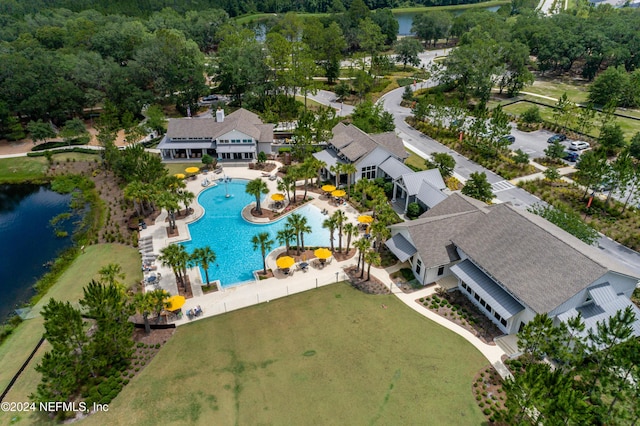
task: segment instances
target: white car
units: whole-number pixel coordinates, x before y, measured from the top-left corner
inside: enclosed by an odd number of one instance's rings
[[[584,141],[571,141],[569,145],[568,149],[572,151],[581,151],[590,148],[590,144]]]

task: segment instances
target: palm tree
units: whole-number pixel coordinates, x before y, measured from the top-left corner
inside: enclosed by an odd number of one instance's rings
[[[371,226],[371,234],[375,237],[376,241],[376,251],[380,252],[384,241],[385,241],[390,237],[391,233],[389,229],[383,221],[375,221]]]
[[[161,289],[157,289],[150,292],[144,293],[137,293],[134,298],[133,304],[137,312],[141,314],[143,317],[145,328],[145,332],[148,336],[151,331],[149,320],[149,315],[155,312],[156,314],[156,322],[158,322],[161,311],[168,306],[166,300],[169,296],[169,293]]]
[[[330,167],[330,171],[335,175],[335,185],[337,189],[339,187],[340,177],[341,172],[343,168],[343,164],[341,163],[336,163],[336,164]]]
[[[99,270],[99,274],[101,278],[101,282],[112,285],[117,286],[122,286],[122,283],[118,279],[122,280],[125,278],[125,274],[123,273],[120,265],[115,263],[110,263]]]
[[[363,263],[362,269],[364,269],[364,264],[363,260],[364,258],[364,254],[370,247],[370,242],[369,240],[365,238],[361,238],[354,243],[354,245],[358,250],[359,251],[358,256],[358,262],[357,267],[359,270],[361,262],[362,261]]]
[[[155,197],[155,203],[161,208],[167,209],[168,214],[169,226],[172,233],[176,228],[175,213],[179,208],[179,201],[177,196],[178,195],[167,191],[158,193]]]
[[[201,265],[205,272],[206,284],[208,287],[209,283],[208,268],[214,264],[216,260],[216,253],[208,246],[200,248],[196,248],[193,252],[191,256],[191,260],[197,265]]]
[[[190,257],[183,245],[171,244],[161,250],[158,260],[161,261],[162,265],[171,267],[174,273],[177,282],[181,282],[186,290],[186,280],[184,279],[186,275],[186,270]]]
[[[374,184],[368,179],[365,178],[358,180],[356,184],[356,188],[360,191],[361,191],[361,203],[364,208],[366,200],[367,199],[367,195],[371,188],[372,188]]]
[[[357,167],[352,163],[346,163],[342,165],[342,172],[346,174],[347,174],[347,198],[349,201],[350,197],[350,191],[351,181],[352,175],[358,171]]]
[[[332,216],[333,220],[334,219],[338,229],[338,252],[340,252],[341,254],[342,248],[342,244],[343,226],[347,219],[346,215],[345,214],[342,210],[336,210]]]
[[[326,168],[327,164],[324,161],[316,159],[313,157],[315,161],[313,162],[315,171],[316,171],[317,176],[317,180],[316,185],[317,187],[321,187],[320,186],[322,179],[321,173],[323,168]]]
[[[296,213],[292,213],[287,219],[286,225],[292,228],[295,233],[296,239],[296,247],[297,245],[296,252],[298,256],[300,254],[301,240],[303,229],[307,227],[307,219],[300,214]]]
[[[350,249],[350,245],[352,237],[357,236],[359,232],[358,227],[354,224],[349,222],[344,225],[343,230],[344,233],[347,237],[347,244],[345,253],[348,254]]]
[[[364,256],[364,260],[368,263],[367,274],[367,281],[371,280],[370,279],[370,271],[372,264],[376,266],[380,266],[381,262],[381,258],[379,253],[374,250],[370,250],[366,252]],[[363,266],[363,270],[364,272],[364,268]]]
[[[267,251],[270,251],[274,242],[271,240],[268,232],[262,232],[252,237],[253,249],[256,250],[260,248],[263,261],[263,272],[265,276],[267,274],[266,265],[266,255]]]
[[[304,185],[305,191],[303,196],[303,200],[306,200],[309,180],[315,176],[316,172],[316,162],[319,161],[312,156],[308,156],[300,166],[299,165],[301,174],[304,179]]]
[[[248,183],[245,190],[249,195],[254,195],[256,200],[256,212],[261,215],[262,213],[260,199],[262,194],[267,194],[269,191],[267,184],[261,178],[256,178]]]
[[[276,238],[279,243],[286,246],[286,251],[288,256],[290,249],[290,243],[296,235],[295,229],[288,224],[285,227],[277,232]]]
[[[305,251],[304,234],[307,233],[311,233],[312,229],[310,225],[308,225],[308,221],[307,217],[303,216],[300,222],[299,230],[300,240],[300,241],[303,253]]]
[[[332,216],[323,221],[322,227],[325,228],[329,229],[330,237],[330,242],[331,250],[333,253],[334,249],[334,232],[337,226],[336,219]]]
[[[178,193],[178,197],[185,207],[187,216],[190,212],[190,204],[194,201],[195,197],[195,194],[189,191],[184,190],[186,191],[181,191]]]
[[[132,181],[125,187],[124,192],[124,196],[125,200],[133,201],[135,209],[139,216],[145,216],[144,203],[144,199],[147,193],[148,184],[138,181]]]

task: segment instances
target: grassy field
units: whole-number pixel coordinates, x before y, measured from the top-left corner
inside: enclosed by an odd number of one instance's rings
[[[263,424],[286,425],[323,424],[440,424],[477,425],[485,421],[471,393],[472,378],[488,361],[465,340],[409,309],[394,296],[366,295],[342,283],[182,326],[140,375],[135,378],[110,405],[109,412],[94,415],[83,421],[87,425],[128,425],[183,424],[250,425]]]
[[[616,117],[616,122],[620,125],[625,137],[625,139],[630,140],[636,133],[640,131],[640,121],[621,117]],[[504,107],[504,111],[510,114],[519,115],[532,106],[533,104],[526,102],[518,102]],[[542,118],[550,122],[554,122],[553,113],[553,108],[551,107],[539,106]],[[599,137],[599,128],[601,125],[601,120],[598,118],[602,115],[597,112],[594,122],[594,127],[590,130],[589,135],[595,138]],[[569,127],[578,128],[574,120],[570,120]]]
[[[586,103],[588,98],[588,88],[589,84],[586,82],[573,80],[566,82],[556,80],[538,79],[530,86],[526,86],[523,91],[559,99],[565,92],[569,100],[576,103]]]
[[[17,183],[42,179],[47,169],[47,161],[45,157],[16,157],[0,159],[0,183]],[[53,156],[53,162],[80,161],[92,160],[98,158],[96,155],[77,153],[60,153]]]
[[[198,167],[200,168],[205,166],[201,161],[193,161],[195,162],[173,163],[165,163],[165,167],[168,169],[169,175],[180,174],[185,174],[185,169],[189,167]]]
[[[134,286],[142,277],[140,266],[140,256],[136,249],[118,244],[103,244],[87,247],[85,253],[80,255],[43,299],[34,306],[32,312],[38,312],[52,298],[74,303],[82,297],[82,288],[91,280],[99,277],[98,270],[109,263],[119,263],[126,276],[125,285]],[[0,390],[4,389],[34,347],[44,332],[43,321],[39,315],[34,318],[24,321],[17,329],[0,347]],[[7,401],[27,401],[30,393],[34,391],[40,379],[39,373],[35,372],[34,367],[47,349],[46,345],[42,346],[36,356],[22,374],[5,399]],[[0,412],[0,424],[9,424],[9,413]]]
[[[415,13],[426,12],[438,10],[443,10],[447,11],[452,10],[458,11],[467,9],[482,8],[486,8],[505,5],[511,2],[507,0],[494,0],[472,4],[455,5],[441,6],[435,6],[427,7],[423,6],[400,8],[396,8],[392,9],[392,14]]]

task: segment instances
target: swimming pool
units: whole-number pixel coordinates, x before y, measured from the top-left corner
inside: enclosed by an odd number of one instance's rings
[[[276,239],[277,232],[285,227],[286,217],[269,224],[255,224],[245,221],[241,215],[242,209],[250,203],[255,201],[255,197],[244,192],[248,181],[242,180],[234,180],[228,184],[228,191],[231,197],[227,198],[224,184],[205,189],[198,197],[198,202],[205,210],[205,214],[197,221],[188,225],[192,240],[181,243],[191,254],[195,248],[210,246],[217,255],[216,263],[209,268],[209,281],[220,280],[223,287],[233,286],[254,279],[253,271],[262,269],[262,259],[260,249],[254,250],[251,241],[252,237],[261,232],[268,232],[274,242],[273,249],[280,246]],[[329,232],[321,226],[325,218],[317,207],[309,204],[296,211],[307,217],[312,232],[304,236],[305,246],[327,246],[329,242]],[[199,267],[203,283],[205,275],[203,270]]]

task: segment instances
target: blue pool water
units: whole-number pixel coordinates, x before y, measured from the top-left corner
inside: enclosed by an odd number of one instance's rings
[[[253,280],[253,271],[262,269],[262,259],[260,249],[254,250],[251,240],[254,235],[263,232],[268,232],[274,241],[273,250],[281,245],[276,241],[276,233],[285,226],[286,216],[276,222],[264,225],[249,223],[242,218],[241,210],[250,203],[255,201],[255,197],[246,193],[245,189],[247,181],[235,180],[228,184],[228,191],[232,196],[226,199],[225,184],[206,189],[199,195],[198,202],[205,210],[204,216],[188,226],[192,240],[182,243],[190,254],[196,248],[210,246],[218,256],[215,265],[209,268],[209,281],[220,279],[222,286],[227,287],[247,281]],[[321,227],[325,217],[316,206],[308,205],[301,208],[297,212],[307,217],[312,232],[304,236],[305,246],[326,246],[330,243],[328,230]],[[203,282],[205,281],[204,271],[200,268]]]

